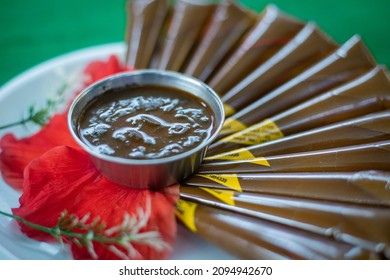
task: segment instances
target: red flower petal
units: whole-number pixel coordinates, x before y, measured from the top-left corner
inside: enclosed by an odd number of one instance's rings
[[[108,58],[108,62],[102,61],[96,61],[92,62],[88,65],[84,71],[84,72],[86,76],[86,81],[85,86],[89,85],[106,77],[111,75],[126,71],[131,71],[132,69],[121,64],[117,56],[113,55],[112,55]]]
[[[23,170],[30,162],[52,148],[61,145],[65,145],[77,147],[78,146],[71,136],[68,129],[66,117],[63,115],[54,115],[45,127],[42,128],[39,132],[32,136],[18,140],[13,134],[6,134],[0,140],[0,168],[5,182],[14,188],[21,189],[23,182]]]
[[[31,222],[48,227],[55,226],[62,211],[67,209],[69,213],[74,214],[80,218],[89,213],[92,219],[99,216],[109,228],[121,224],[125,213],[136,214],[139,208],[145,208],[146,201],[151,200],[151,215],[146,227],[141,231],[159,231],[164,241],[169,244],[173,244],[176,232],[176,224],[174,212],[176,199],[178,195],[178,186],[169,187],[158,191],[133,189],[121,186],[110,181],[100,174],[90,160],[88,155],[83,150],[62,146],[51,150],[32,162],[26,169],[25,173],[24,192],[20,199],[21,207],[13,209],[13,213]],[[141,254],[135,258],[144,259],[161,259],[167,257],[169,250],[157,251],[145,245],[134,244],[135,249]],[[99,244],[94,244],[95,250],[100,259],[118,259],[118,256]],[[50,236],[21,224],[22,231],[29,236],[41,240],[50,240]],[[72,243],[72,251],[75,259],[91,259],[90,255],[85,248],[80,248]]]

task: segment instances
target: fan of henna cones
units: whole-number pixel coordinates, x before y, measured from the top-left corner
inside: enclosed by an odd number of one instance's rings
[[[152,68],[177,71],[193,76],[205,82],[218,93],[224,103],[226,118],[220,135],[209,148],[205,159],[198,171],[181,183],[180,199],[177,205],[177,217],[188,229],[240,258],[253,259],[390,259],[390,87],[389,74],[385,66],[378,65],[360,37],[356,35],[339,46],[313,22],[305,22],[284,13],[271,4],[258,14],[235,1],[201,1],[179,0],[172,4],[165,0],[144,1],[133,0],[128,2],[127,47],[126,61],[129,66],[137,68]]]

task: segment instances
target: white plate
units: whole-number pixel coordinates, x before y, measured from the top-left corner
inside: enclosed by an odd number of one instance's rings
[[[126,46],[122,43],[114,43],[85,49],[73,52],[45,62],[21,74],[9,82],[0,89],[0,126],[12,122],[20,120],[33,103],[38,107],[43,105],[48,98],[53,96],[65,82],[70,85],[66,91],[70,93],[79,88],[81,84],[82,71],[88,62],[99,59],[105,60],[113,53],[123,58]],[[16,222],[8,218],[0,215],[0,259],[72,259],[68,249],[55,244],[40,242],[27,238],[19,231]],[[234,257],[198,237],[179,225],[177,239],[172,253],[170,259],[234,259]],[[20,194],[0,179],[0,210],[10,213],[12,207],[18,207]],[[8,132],[13,132],[18,138],[29,135],[40,129],[36,126],[19,126],[6,130],[0,130],[0,137]]]

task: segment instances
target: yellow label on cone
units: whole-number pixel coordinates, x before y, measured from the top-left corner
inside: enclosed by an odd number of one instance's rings
[[[268,119],[256,125],[254,125],[242,131],[235,133],[224,138],[219,141],[224,142],[236,143],[246,145],[254,145],[274,140],[284,137],[283,133],[280,130],[276,124],[271,120]]]
[[[251,152],[244,148],[242,148],[240,149],[235,150],[228,152],[219,154],[205,158],[207,160],[246,160],[255,158],[255,157]]]
[[[181,220],[185,226],[187,226],[191,231],[195,233],[197,231],[195,221],[195,212],[197,207],[196,203],[180,199],[179,199],[176,205],[176,214],[177,218]]]
[[[226,135],[224,134],[230,134],[243,130],[247,128],[248,127],[239,121],[231,118],[227,118],[229,119],[226,119],[220,132],[220,134]]]
[[[238,179],[237,174],[195,174],[198,176],[203,177],[218,183],[231,189],[241,192],[242,190]]]
[[[235,206],[234,197],[234,193],[233,191],[223,190],[213,189],[200,187],[202,188],[199,188],[209,193],[223,202],[229,205]]]
[[[233,108],[229,105],[225,103],[223,104],[224,108],[225,116],[228,117],[232,115],[236,112],[234,108]]]
[[[262,157],[257,157],[259,158],[255,158],[254,160],[249,161],[249,163],[256,164],[264,166],[266,166],[270,167],[270,165],[266,158]]]

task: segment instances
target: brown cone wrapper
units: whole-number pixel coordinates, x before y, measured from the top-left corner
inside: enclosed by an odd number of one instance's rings
[[[231,192],[231,201],[222,201],[219,196],[224,192],[230,192],[220,190],[215,195],[215,191],[203,188],[192,187],[186,189],[187,193],[180,193],[181,198],[230,211],[273,222],[278,223],[325,236],[329,236],[346,243],[364,248],[368,250],[386,254],[390,253],[390,207],[377,207],[322,201],[297,198],[292,198],[260,194]]]
[[[334,42],[313,23],[308,23],[292,40],[273,56],[257,68],[225,94],[221,98],[228,110],[225,111],[226,116],[229,116],[255,101],[273,89],[291,79],[306,69],[324,58],[337,48],[337,44]]]
[[[218,5],[210,21],[209,25],[205,34],[201,40],[194,53],[190,58],[190,61],[184,73],[198,78],[202,80],[205,80],[221,61],[224,57],[238,41],[249,28],[254,24],[255,18],[255,13],[230,0],[225,0]]]
[[[164,44],[165,39],[167,36],[168,31],[169,27],[171,24],[174,8],[174,6],[173,5],[169,5],[166,17],[162,25],[159,36],[158,37],[156,45],[152,55],[151,60],[148,67],[150,69],[156,69],[159,62],[159,60]]]
[[[275,53],[283,46],[294,37],[297,32],[304,26],[303,22],[281,12],[274,5],[268,5],[259,18],[258,22],[253,27],[245,36],[237,48],[226,62],[224,62],[220,69],[207,80],[208,84],[221,96],[236,84]]]
[[[226,120],[219,137],[233,133],[298,104],[321,93],[329,90],[346,82],[358,77],[368,71],[376,65],[375,61],[361,40],[359,36],[354,36],[342,46],[333,53],[291,80],[239,111]]]
[[[168,0],[129,0],[127,4],[127,32],[126,30],[127,45],[126,64],[137,69],[147,68],[148,67],[154,50],[165,18],[168,10]]]
[[[240,258],[245,259],[374,259],[383,258],[383,255],[363,249],[363,248],[334,240],[333,238],[277,223],[236,213],[233,211],[228,211],[181,199],[178,204],[177,216],[187,227],[201,237],[209,241]]]
[[[208,157],[204,159],[204,163],[229,160],[239,160],[265,156],[269,156],[292,153],[312,151],[360,144],[385,140],[390,140],[390,110],[386,110],[378,113],[369,114],[364,116],[321,127],[295,134],[272,141],[233,150],[213,156]]]
[[[390,172],[370,170],[372,171],[348,172],[329,172],[325,173],[321,172],[299,173],[272,173],[263,174],[259,173],[225,174],[196,174],[191,176],[182,182],[181,192],[186,194],[187,186],[194,187],[205,187],[210,189],[214,189],[217,193],[219,189],[237,192],[251,192],[261,194],[269,194],[281,196],[305,198],[376,206],[385,206],[390,207],[390,191],[388,187],[390,183]],[[225,198],[229,201],[230,197]]]
[[[390,82],[387,76],[387,72],[384,67],[378,66],[369,72],[350,82],[293,107],[274,116],[239,132],[230,135],[210,145],[208,152],[209,155],[213,155],[239,148],[258,144],[278,139],[286,136],[349,119],[390,108]]]
[[[215,8],[215,4],[210,1],[178,0],[175,5],[169,28],[165,39],[163,45],[157,66],[158,69],[177,71],[179,70],[197,38],[200,34],[207,21]]]
[[[197,172],[200,173],[246,173],[297,172],[326,172],[349,171],[360,171],[372,169],[385,170],[390,171],[390,140],[386,141],[329,149],[313,151],[264,157],[259,157],[248,160],[227,161],[212,163],[206,163],[201,165]]]

